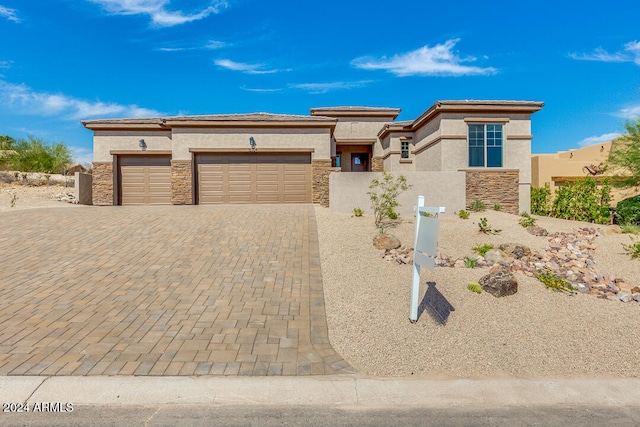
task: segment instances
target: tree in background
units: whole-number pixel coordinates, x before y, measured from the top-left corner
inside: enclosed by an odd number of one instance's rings
[[[26,172],[64,173],[66,168],[72,161],[72,151],[63,143],[49,143],[41,138],[36,138],[29,135],[27,139],[20,139],[14,143],[10,153],[6,157],[5,163],[8,168],[19,171]]]
[[[11,154],[11,150],[13,150],[15,146],[16,140],[10,136],[4,135],[0,135],[0,169],[3,169],[7,167],[8,159],[9,154]]]
[[[640,185],[640,117],[634,121],[629,121],[625,123],[627,134],[613,141],[612,148],[607,161],[607,165],[616,172],[612,181],[612,185],[625,188],[636,187]]]

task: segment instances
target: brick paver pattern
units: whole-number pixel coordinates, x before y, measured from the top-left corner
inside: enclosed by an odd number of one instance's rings
[[[214,206],[80,207],[73,209],[38,209],[0,213],[0,375],[317,375],[355,372],[329,344],[325,313],[315,215],[311,205],[226,205]]]

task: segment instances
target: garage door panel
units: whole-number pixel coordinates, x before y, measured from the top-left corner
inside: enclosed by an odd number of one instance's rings
[[[268,154],[254,153],[245,155],[240,154],[218,155],[197,155],[199,203],[203,204],[212,203],[311,203],[311,154],[292,155],[272,153]],[[217,168],[218,174],[211,174],[212,169]]]
[[[167,156],[133,156],[119,158],[119,183],[120,187],[119,191],[120,197],[119,202],[123,205],[166,204],[171,204],[171,179],[170,158]]]

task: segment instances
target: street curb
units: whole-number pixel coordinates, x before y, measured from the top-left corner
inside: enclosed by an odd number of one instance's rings
[[[378,378],[336,375],[332,376],[291,377],[123,377],[119,376],[17,377],[0,377],[0,394],[3,403],[26,403],[58,402],[76,405],[111,406],[175,404],[204,405],[355,406],[375,406],[468,407],[578,405],[619,406],[640,406],[640,379],[481,379],[433,380],[398,378]]]

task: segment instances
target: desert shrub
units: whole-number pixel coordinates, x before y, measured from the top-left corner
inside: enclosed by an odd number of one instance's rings
[[[464,259],[465,267],[468,268],[475,268],[477,263],[477,261],[475,258],[467,257]]]
[[[487,218],[480,218],[478,225],[479,227],[479,231],[485,234],[498,234],[503,230],[499,229],[495,229],[490,226],[487,222]]]
[[[461,219],[468,219],[470,215],[469,212],[463,209],[464,210],[460,210],[457,214]]]
[[[411,187],[407,182],[406,178],[402,175],[396,178],[391,174],[384,171],[382,177],[377,177],[371,181],[368,194],[370,198],[374,215],[374,224],[382,234],[384,230],[384,223],[385,219],[397,219],[395,208],[399,206],[397,199],[402,192],[407,190]]]
[[[621,230],[622,233],[627,234],[640,234],[640,225],[636,224],[624,224],[620,226]]]
[[[502,209],[502,205],[498,203],[496,203],[493,205],[493,209],[496,211],[500,211]]]
[[[634,259],[640,258],[640,241],[635,241],[628,245],[622,244],[624,251]]]
[[[482,288],[480,284],[475,282],[469,282],[466,288],[472,292],[480,294],[482,293]]]
[[[610,193],[611,189],[607,177],[599,189],[595,180],[589,176],[573,183],[569,183],[561,187],[557,190],[553,203],[551,216],[564,219],[575,220],[605,224],[609,223],[610,219],[610,210],[609,203],[611,199]]]
[[[480,212],[486,210],[486,204],[482,201],[478,199],[475,199],[469,206],[469,210],[475,212]]]
[[[550,214],[551,210],[552,197],[551,196],[551,191],[548,183],[545,183],[545,187],[535,188],[531,188],[531,213],[538,215],[547,216]]]
[[[480,255],[484,257],[487,252],[494,247],[492,244],[485,244],[481,245],[477,244],[476,246],[471,249]]]
[[[361,208],[357,207],[353,209],[353,213],[355,217],[361,217],[363,216],[363,212]]]
[[[623,200],[617,203],[616,207],[617,223],[624,225],[640,225],[640,196],[635,196]]]
[[[523,227],[525,228],[536,225],[536,219],[532,218],[527,212],[523,212],[520,214],[521,218],[518,223]]]
[[[543,283],[547,288],[557,291],[563,292],[574,293],[575,289],[569,282],[561,278],[556,274],[549,270],[543,272],[539,271],[536,277],[539,281]]]
[[[63,143],[55,143],[51,144],[42,139],[29,136],[27,140],[19,139],[12,147],[12,153],[5,157],[6,166],[12,169],[27,172],[64,173],[65,169],[72,160],[72,154],[70,149]]]

